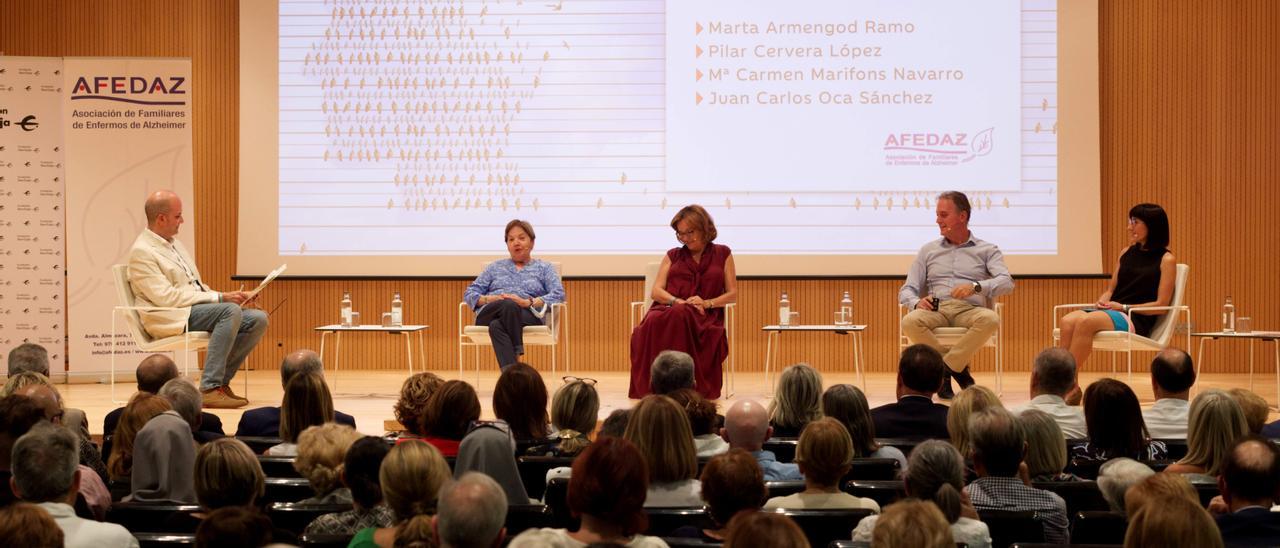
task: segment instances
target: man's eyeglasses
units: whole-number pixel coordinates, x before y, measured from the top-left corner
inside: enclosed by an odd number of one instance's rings
[[[569,375],[561,378],[565,384],[570,384],[576,382],[581,382],[589,386],[594,386],[597,384],[597,380],[592,378],[583,378]]]

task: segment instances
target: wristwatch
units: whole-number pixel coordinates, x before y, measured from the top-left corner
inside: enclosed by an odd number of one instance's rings
[[[975,293],[980,294],[982,289],[982,288],[979,282],[974,282],[973,284],[973,288]]]

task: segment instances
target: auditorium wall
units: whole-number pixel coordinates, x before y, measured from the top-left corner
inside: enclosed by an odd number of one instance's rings
[[[1280,305],[1277,300],[1280,260],[1269,248],[1277,243],[1276,210],[1280,168],[1280,39],[1280,1],[1201,2],[1193,0],[1103,0],[1100,7],[1101,206],[1103,262],[1109,272],[1124,244],[1128,207],[1143,200],[1162,203],[1172,215],[1172,250],[1191,267],[1189,294],[1196,329],[1217,330],[1224,296],[1233,294],[1241,316],[1252,316],[1255,328],[1280,329]],[[233,288],[238,188],[238,5],[237,1],[94,1],[7,0],[0,4],[0,53],[29,56],[135,56],[190,57],[193,62],[195,196],[185,201],[197,214],[197,257],[202,274],[216,287]],[[341,291],[351,289],[357,310],[370,320],[387,308],[392,290],[404,293],[407,322],[429,324],[426,358],[431,369],[457,368],[457,304],[466,280],[281,280],[264,294],[264,306],[276,309],[268,335],[250,361],[254,368],[274,368],[287,350],[320,345],[313,327],[336,321]],[[901,280],[790,280],[748,279],[741,281],[734,354],[739,371],[761,370],[767,341],[758,327],[776,320],[776,299],[785,288],[802,320],[828,322],[842,290],[853,291],[856,322],[868,323],[866,355],[872,371],[892,371],[897,349],[895,294]],[[638,280],[568,280],[573,370],[627,370],[629,362],[628,302],[640,298],[642,281]],[[1056,303],[1093,301],[1104,285],[1104,279],[1021,279],[1006,302],[1005,368],[1026,371],[1034,354],[1050,342],[1051,308]],[[831,373],[852,371],[849,339],[826,334],[789,334],[784,340],[781,362],[808,361]],[[344,340],[345,369],[404,369],[403,345],[365,334]],[[1247,372],[1247,345],[1218,343],[1206,357],[1208,372]],[[1259,345],[1258,368],[1270,372],[1272,347]],[[990,351],[982,352],[976,366],[981,373],[995,366]],[[550,362],[543,350],[528,356],[536,365]],[[1091,371],[1109,368],[1106,358],[1091,360]],[[499,234],[494,235],[494,251],[501,252]],[[414,272],[387,272],[395,276],[413,276]],[[491,368],[490,353],[480,363]]]

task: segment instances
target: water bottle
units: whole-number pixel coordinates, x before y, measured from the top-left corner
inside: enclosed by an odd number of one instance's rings
[[[1232,298],[1229,294],[1223,307],[1223,322],[1222,333],[1235,333],[1236,317],[1235,308],[1233,304]]]
[[[841,319],[841,325],[848,325],[852,323],[852,299],[849,291],[844,291],[839,308]]]
[[[785,326],[790,324],[790,302],[786,291],[783,291],[779,302],[779,325]]]
[[[398,327],[403,326],[403,305],[400,292],[394,292],[391,304],[391,322],[393,326]]]
[[[351,327],[352,323],[352,303],[350,293],[349,291],[344,291],[341,303],[341,327]]]

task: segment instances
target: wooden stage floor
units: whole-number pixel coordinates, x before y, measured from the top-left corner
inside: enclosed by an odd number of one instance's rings
[[[355,417],[360,431],[372,435],[384,434],[384,421],[395,419],[392,409],[406,373],[402,370],[390,371],[343,371],[329,374],[327,379],[334,394],[335,408]],[[207,410],[221,417],[228,434],[232,434],[244,410],[254,407],[280,405],[282,394],[278,370],[240,372],[232,387],[244,397],[244,375],[248,374],[250,406],[242,409],[226,410]],[[60,384],[56,386],[69,406],[84,410],[89,418],[91,434],[102,434],[102,420],[106,413],[121,405],[112,402],[110,385],[88,384]],[[623,372],[573,371],[575,375],[597,379],[601,402],[600,419],[616,409],[630,406],[634,402],[627,398],[629,375]],[[720,400],[721,412],[733,401],[744,398],[766,401],[772,395],[763,373],[737,373],[734,397]],[[895,375],[888,373],[867,373],[867,391],[871,407],[894,401]],[[1029,401],[1029,372],[1005,373],[1002,400],[1009,408]],[[1192,392],[1209,388],[1250,388],[1247,374],[1202,374]],[[496,370],[481,372],[478,391],[482,406],[482,418],[492,418],[492,394],[498,374]],[[1270,403],[1276,404],[1273,372],[1256,373],[1254,390]],[[1153,401],[1150,377],[1145,373],[1135,373],[1130,383],[1145,407]],[[824,374],[824,384],[857,383],[853,373]],[[125,401],[137,387],[131,382],[117,382],[117,397]],[[995,389],[995,377],[993,373],[976,373],[978,383]],[[544,378],[551,394],[563,381],[544,371]],[[1081,373],[1081,384],[1086,386],[1091,381],[1111,375],[1102,373]],[[447,380],[458,378],[456,370],[434,371]],[[473,369],[462,378],[469,382],[476,382]],[[1280,414],[1271,412],[1271,421],[1280,418]],[[1115,377],[1126,381],[1125,373],[1121,372]]]

